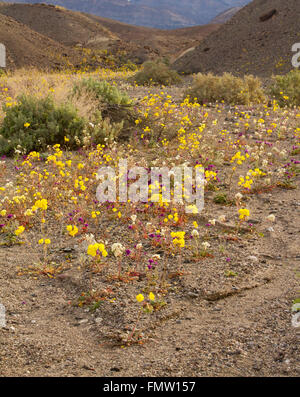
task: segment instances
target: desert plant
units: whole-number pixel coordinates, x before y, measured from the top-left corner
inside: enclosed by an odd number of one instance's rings
[[[111,122],[111,126],[115,126],[118,131],[121,123],[124,123],[124,129],[129,129],[134,123],[135,117],[132,105],[132,101],[127,94],[121,91],[115,86],[111,85],[105,81],[99,81],[92,78],[84,79],[74,85],[70,98],[74,102],[74,98],[78,102],[79,99],[84,98],[82,100],[89,99],[96,103],[96,109],[93,111],[94,117],[99,118],[99,110],[102,116],[100,124],[101,126],[104,119],[110,119],[105,121],[104,123]],[[93,124],[99,124],[97,122]],[[119,135],[114,133],[113,135]]]
[[[192,87],[185,92],[185,96],[189,96],[193,100],[199,102],[200,104],[207,103],[221,102],[238,105],[242,104],[246,105],[252,103],[260,103],[265,101],[266,99],[265,95],[263,91],[260,79],[250,75],[243,78],[236,77],[229,73],[225,73],[221,76],[216,76],[210,73],[207,75],[200,73],[195,76]]]
[[[134,82],[139,85],[162,85],[166,86],[177,83],[181,82],[181,78],[175,70],[170,69],[166,62],[162,61],[147,61],[142,65],[142,69],[133,76],[130,80]]]
[[[103,118],[101,113],[102,112],[98,111],[93,115],[92,122],[88,122],[84,131],[84,140],[83,138],[85,144],[104,144],[111,143],[118,140],[120,134],[123,129],[124,122],[122,121],[118,123],[111,123],[109,118]]]
[[[125,60],[127,61],[124,61],[123,65],[118,69],[120,70],[136,72],[138,70],[138,66],[130,60]]]
[[[226,193],[219,193],[215,195],[213,199],[214,203],[219,204],[224,204],[228,203],[228,201]]]
[[[89,79],[84,79],[79,82],[74,84],[72,94],[76,96],[81,96],[84,92],[92,95],[102,103],[112,105],[120,105],[127,106],[131,105],[132,101],[126,93],[120,91],[117,87],[112,85],[105,81],[99,81],[92,78],[87,78]]]
[[[285,75],[281,75],[273,76],[272,79],[273,80],[271,86],[269,90],[270,95],[275,98],[281,107],[287,106],[291,107],[300,105],[300,70],[296,69],[291,71]]]
[[[80,143],[85,123],[84,119],[79,117],[76,110],[68,104],[60,105],[56,105],[50,97],[40,98],[23,95],[17,98],[17,104],[10,107],[4,107],[5,115],[0,131],[0,154],[12,155],[17,148],[23,153],[27,153],[31,151],[42,151],[46,149],[48,145],[59,144],[64,143],[64,137],[68,137],[69,141],[68,143],[71,148],[77,147]]]

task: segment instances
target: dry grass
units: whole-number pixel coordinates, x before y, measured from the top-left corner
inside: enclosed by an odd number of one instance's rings
[[[240,105],[238,104],[248,105],[252,103],[262,103],[267,100],[262,88],[262,83],[259,78],[252,76],[246,76],[243,78],[236,77],[229,73],[225,73],[221,76],[216,76],[210,73],[208,75],[200,73],[194,77],[194,81],[192,87],[186,91],[186,95],[202,104],[204,103],[223,102],[231,104]]]

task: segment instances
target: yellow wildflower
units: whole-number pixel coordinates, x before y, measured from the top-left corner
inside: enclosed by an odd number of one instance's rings
[[[151,291],[149,294],[149,299],[150,301],[154,301],[155,300],[155,296]]]
[[[19,226],[17,230],[15,231],[15,235],[19,236],[21,234],[25,231],[25,227],[23,226]]]
[[[250,213],[250,211],[249,210],[245,208],[241,208],[240,210],[239,208],[239,215],[240,213],[239,217],[242,221],[243,220],[247,217],[249,217]]]
[[[136,300],[140,303],[144,300],[144,296],[142,294],[138,294],[136,297]]]

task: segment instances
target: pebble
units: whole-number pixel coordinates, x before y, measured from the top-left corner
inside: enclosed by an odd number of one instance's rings
[[[257,224],[261,222],[259,220],[250,218],[249,220],[248,218],[248,223],[255,224]]]
[[[63,248],[62,251],[66,253],[70,253],[70,252],[74,251],[74,248],[70,248],[66,247],[67,248]]]
[[[247,259],[253,263],[258,263],[259,261],[259,259],[255,256],[248,256]]]
[[[265,236],[270,237],[272,237],[274,232],[274,228],[271,226],[265,229],[264,230],[263,232]]]
[[[189,291],[187,295],[191,298],[194,299],[198,297],[200,295],[198,293],[190,292]]]

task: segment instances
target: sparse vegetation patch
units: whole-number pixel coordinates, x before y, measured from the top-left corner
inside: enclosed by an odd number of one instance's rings
[[[131,79],[134,82],[138,85],[162,85],[167,86],[178,83],[182,80],[176,71],[171,69],[165,62],[159,61],[147,61],[142,65],[142,69],[134,75]]]
[[[200,103],[201,104],[207,103],[222,102],[237,105],[248,105],[252,103],[263,103],[266,99],[260,79],[253,76],[246,76],[243,78],[236,77],[229,73],[225,73],[221,76],[215,76],[211,73],[207,74],[198,73],[194,78],[193,86],[185,92],[191,99]]]

